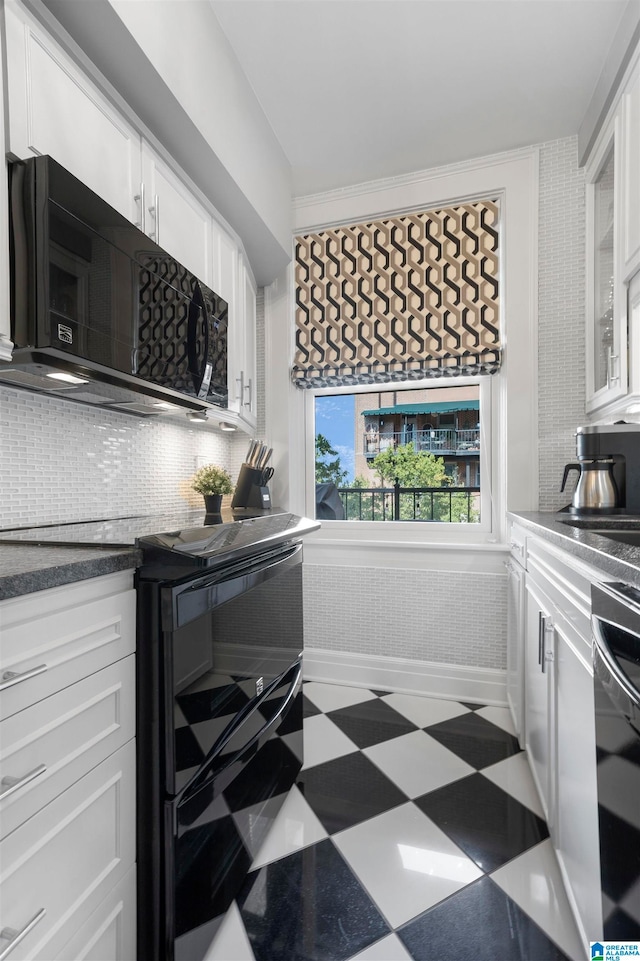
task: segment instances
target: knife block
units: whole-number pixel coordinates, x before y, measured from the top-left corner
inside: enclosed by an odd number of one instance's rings
[[[241,467],[233,498],[231,504],[231,508],[247,508],[270,509],[271,505],[269,490],[263,483],[263,471],[251,467],[245,463]]]

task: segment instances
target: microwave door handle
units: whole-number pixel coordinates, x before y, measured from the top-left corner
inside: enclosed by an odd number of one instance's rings
[[[187,333],[188,368],[193,378],[196,395],[199,395],[208,362],[209,350],[209,321],[199,286],[197,286],[189,306],[189,311]],[[197,338],[199,322],[201,322],[204,335],[204,350],[202,366],[198,366]]]

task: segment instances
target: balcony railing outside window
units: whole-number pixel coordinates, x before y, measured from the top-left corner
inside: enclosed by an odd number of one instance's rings
[[[480,487],[408,488],[397,484],[392,487],[382,488],[338,488],[345,519],[368,521],[394,521],[398,520],[455,523],[478,523],[480,515]]]
[[[462,430],[436,428],[411,432],[398,432],[378,434],[370,431],[365,432],[363,438],[363,451],[366,456],[373,457],[389,448],[403,444],[412,443],[416,452],[426,452],[438,455],[443,453],[460,452],[478,453],[480,449],[480,430],[475,428]]]

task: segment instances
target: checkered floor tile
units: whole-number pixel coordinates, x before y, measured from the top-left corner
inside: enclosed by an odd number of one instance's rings
[[[519,750],[507,709],[311,682],[305,682],[305,764],[268,837],[255,856],[244,885],[211,946],[206,961],[470,961],[582,961],[584,953],[572,918],[524,753]]]

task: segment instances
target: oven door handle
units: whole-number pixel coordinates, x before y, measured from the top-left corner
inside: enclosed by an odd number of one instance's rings
[[[602,628],[602,620],[595,616],[592,618],[593,638],[593,660],[594,670],[608,695],[618,709],[627,719],[632,726],[640,733],[640,692],[628,677],[618,662],[607,641]]]
[[[170,604],[168,616],[172,618],[169,628],[181,627],[252,588],[276,576],[288,566],[294,566],[299,563],[302,549],[301,543],[296,543],[293,547],[275,554],[256,563],[255,559],[234,565],[213,576],[200,579],[194,584],[182,585],[175,591],[175,606]]]
[[[281,677],[275,679],[264,691],[259,700],[251,702],[244,707],[210,750],[200,769],[184,787],[178,796],[179,803],[190,799],[202,788],[210,784],[209,775],[213,766],[220,757],[220,751],[251,713],[257,709],[278,683],[283,681]],[[300,658],[289,672],[294,671],[293,677],[286,695],[274,716],[240,748],[225,759],[225,768],[229,769],[237,760],[269,737],[288,709],[293,699],[297,695],[302,673],[302,662]],[[221,772],[216,777],[217,789],[222,790],[228,785]],[[228,779],[229,783],[233,778],[232,774]]]

